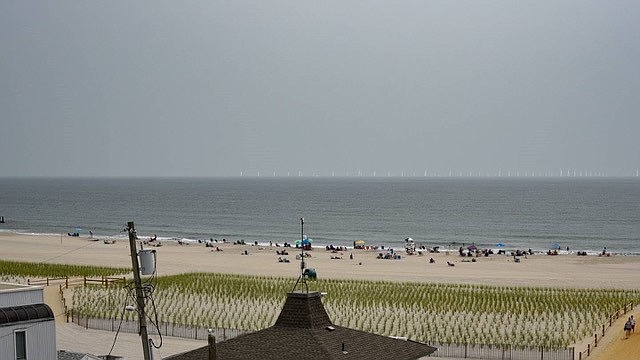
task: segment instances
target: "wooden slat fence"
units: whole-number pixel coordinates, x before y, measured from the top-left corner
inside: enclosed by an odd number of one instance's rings
[[[51,278],[35,279],[27,279],[27,284],[32,285],[44,285],[49,286],[53,284],[57,284],[64,283],[65,288],[68,288],[70,286],[77,285],[98,284],[107,286],[116,283],[126,283],[126,277],[115,277],[103,276],[99,278],[92,278],[84,276],[85,277],[76,277],[72,278],[66,277]]]
[[[159,335],[186,338],[200,340],[207,340],[210,328],[217,342],[227,340],[252,331],[248,330],[216,328],[211,328],[191,326],[160,322],[157,328],[148,322],[147,327],[148,335]],[[72,322],[86,328],[116,332],[119,327],[121,332],[132,333],[139,333],[139,324],[137,320],[131,321],[124,320],[120,323],[120,319],[99,319],[89,318],[72,312],[70,317]]]
[[[479,345],[463,344],[430,343],[428,344],[439,349],[431,355],[445,358],[449,357],[465,359],[502,360],[574,360],[574,348],[560,349],[548,349],[541,347],[520,348],[508,345],[495,345],[477,344]]]

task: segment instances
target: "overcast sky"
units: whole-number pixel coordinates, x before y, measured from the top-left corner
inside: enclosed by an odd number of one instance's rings
[[[640,1],[372,1],[261,1],[0,1],[0,176],[200,176],[299,175],[412,174],[481,173],[581,171],[633,176],[640,165]]]

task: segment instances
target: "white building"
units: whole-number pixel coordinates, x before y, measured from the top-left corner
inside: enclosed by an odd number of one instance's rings
[[[50,307],[44,303],[44,288],[40,286],[31,286],[15,284],[0,283],[0,360],[29,360],[33,359],[50,360],[57,360],[55,323],[54,315]]]

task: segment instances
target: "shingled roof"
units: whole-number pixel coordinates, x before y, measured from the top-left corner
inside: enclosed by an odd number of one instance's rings
[[[63,350],[59,350],[57,360],[102,360],[103,358],[89,354],[85,353],[81,353],[71,352]]]
[[[396,360],[413,360],[428,356],[437,349],[419,342],[401,340],[334,325],[332,323],[321,301],[321,294],[317,292],[290,292],[276,322],[272,327],[224,341],[216,344],[216,360],[260,360],[267,359],[292,360],[307,359],[330,360],[334,359],[355,360],[387,359],[392,358]],[[168,357],[167,360],[209,359],[209,347],[205,346],[185,353]]]

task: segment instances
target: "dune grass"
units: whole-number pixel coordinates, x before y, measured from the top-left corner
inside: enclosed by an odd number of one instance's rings
[[[104,267],[78,265],[56,264],[28,262],[23,262],[0,260],[0,275],[20,277],[39,277],[43,278],[48,277],[76,277],[85,276],[89,277],[98,276],[110,276],[131,273],[131,269],[124,268]]]
[[[427,342],[510,345],[525,347],[541,346],[554,349],[563,348],[593,333],[608,320],[609,315],[625,305],[639,300],[640,290],[565,289],[526,287],[501,287],[480,285],[428,284],[422,283],[344,280],[319,280],[310,283],[310,288],[329,293],[323,300],[326,310],[335,324],[389,336],[403,336],[416,341]],[[148,279],[154,286],[153,301],[160,321],[186,325],[251,330],[257,330],[273,325],[284,302],[287,292],[292,290],[295,279],[290,278],[232,275],[208,273],[192,273]],[[104,318],[120,318],[124,304],[134,305],[131,289],[88,286],[75,291],[73,309],[86,316]],[[124,315],[133,321],[135,314],[128,312]]]

